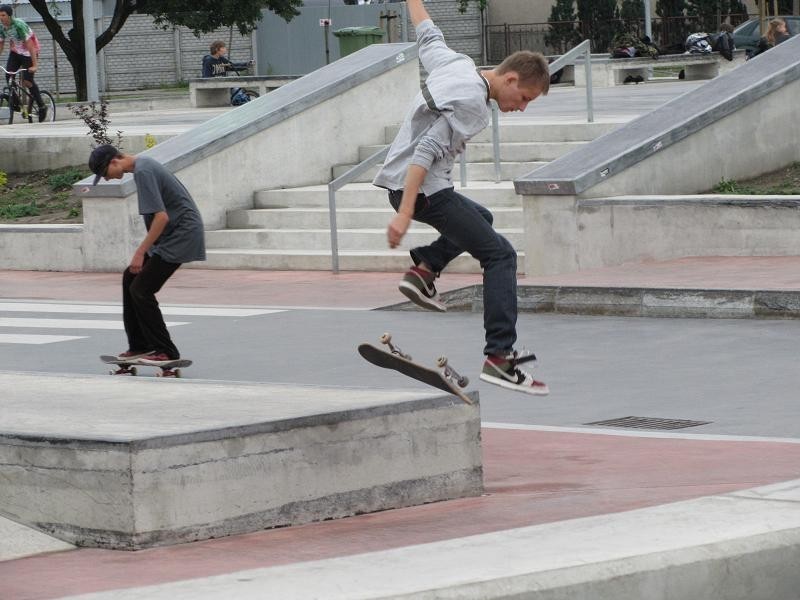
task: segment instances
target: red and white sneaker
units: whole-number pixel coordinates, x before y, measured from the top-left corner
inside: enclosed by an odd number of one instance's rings
[[[162,352],[157,353],[153,353],[139,359],[140,363],[145,365],[158,366],[173,362],[175,359],[170,358],[169,356]]]
[[[124,352],[117,355],[117,360],[136,360],[144,357],[149,355],[153,353],[152,351],[143,351],[129,350]]]
[[[545,383],[537,380],[529,373],[517,367],[520,363],[536,361],[535,354],[523,354],[513,351],[506,355],[488,355],[484,363],[480,379],[487,382],[509,389],[533,395],[549,395],[549,388]]]

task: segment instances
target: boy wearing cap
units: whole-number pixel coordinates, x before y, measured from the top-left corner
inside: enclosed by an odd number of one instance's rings
[[[139,212],[143,216],[147,234],[135,252],[123,275],[123,319],[128,341],[128,350],[118,355],[119,360],[138,359],[141,363],[157,366],[179,358],[180,354],[169,334],[155,295],[182,263],[205,260],[204,229],[199,211],[190,194],[177,178],[159,163],[148,157],[121,153],[113,145],[101,145],[92,151],[88,165],[95,175],[94,186],[102,179],[121,179],[125,173],[132,173],[137,187]]]

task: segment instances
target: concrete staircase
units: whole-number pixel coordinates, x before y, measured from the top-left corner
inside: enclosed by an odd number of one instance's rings
[[[196,266],[206,268],[285,270],[327,270],[331,268],[330,236],[327,185],[316,185],[288,189],[264,190],[254,193],[254,208],[228,212],[226,229],[207,231],[207,261]],[[496,184],[490,128],[478,135],[467,146],[467,187],[463,190],[457,182],[456,189],[490,209],[495,217],[495,228],[517,248],[523,247],[522,212],[521,199],[515,193],[512,181],[616,127],[618,123],[528,124],[501,124],[500,139],[501,181]],[[391,250],[387,247],[385,230],[393,213],[385,191],[370,184],[378,166],[336,192],[337,210],[339,265],[341,270],[400,271],[408,265],[408,248],[435,240],[437,232],[424,224],[414,223],[405,238],[401,249]],[[463,254],[448,267],[449,272],[480,272],[480,265],[471,256]],[[377,145],[359,148],[359,161],[363,160],[381,148]],[[354,165],[335,165],[332,170],[334,178]],[[392,140],[397,130],[390,128],[386,133],[386,140]],[[460,179],[458,162],[453,173],[455,182]]]

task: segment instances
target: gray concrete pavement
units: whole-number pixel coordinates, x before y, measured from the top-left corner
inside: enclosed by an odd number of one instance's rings
[[[194,379],[390,388],[425,388],[399,375],[371,367],[356,354],[357,343],[376,340],[385,331],[391,331],[397,344],[417,359],[432,365],[439,354],[447,354],[454,366],[473,380],[470,388],[480,391],[483,421],[573,427],[628,415],[712,421],[691,432],[733,435],[795,437],[800,408],[795,401],[800,378],[796,366],[796,340],[800,332],[800,322],[793,320],[725,320],[620,318],[524,314],[519,317],[519,342],[537,353],[541,361],[536,373],[552,387],[549,398],[528,397],[483,383],[478,378],[482,360],[483,333],[481,315],[469,313],[434,314],[417,312],[295,310],[248,316],[191,316],[172,308],[168,320],[187,324],[173,327],[174,340],[195,363],[184,375]],[[121,352],[125,347],[124,334],[115,314],[59,314],[55,304],[52,313],[0,312],[0,332],[86,336],[78,339],[44,345],[0,344],[0,362],[5,370],[103,375],[108,369],[97,358],[99,354]],[[36,326],[36,318],[64,319],[63,330]],[[67,323],[71,319],[108,321],[118,329],[88,329],[92,322]],[[8,319],[35,319],[19,329]]]

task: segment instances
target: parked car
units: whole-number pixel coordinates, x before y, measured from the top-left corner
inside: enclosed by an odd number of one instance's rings
[[[733,36],[736,49],[741,49],[755,51],[759,40],[762,36],[759,27],[758,18],[746,21],[734,29]],[[800,30],[800,16],[794,15],[789,15],[777,17],[786,22],[789,35],[796,35]],[[771,20],[776,17],[768,17],[767,22]]]

